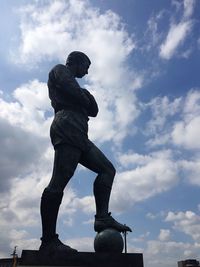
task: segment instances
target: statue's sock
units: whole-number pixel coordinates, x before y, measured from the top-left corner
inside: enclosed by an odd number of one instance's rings
[[[44,242],[47,242],[51,240],[56,237],[56,225],[58,213],[59,208],[62,200],[63,194],[64,193],[56,192],[57,193],[51,192],[47,189],[45,189],[42,195],[40,208],[42,224],[42,236],[41,240]]]
[[[109,199],[110,199],[111,187],[105,186],[107,185],[94,184],[94,190],[93,188],[95,200],[96,206],[96,217],[104,217],[108,215]]]

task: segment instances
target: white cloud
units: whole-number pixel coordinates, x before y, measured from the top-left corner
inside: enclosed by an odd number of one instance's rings
[[[125,208],[129,207],[133,205],[137,202],[143,201],[162,192],[166,191],[176,185],[179,180],[177,173],[177,167],[174,161],[170,151],[159,151],[146,156],[142,156],[134,155],[134,153],[129,153],[129,155],[119,155],[119,161],[122,165],[125,161],[125,166],[129,166],[128,171],[127,169],[118,174],[116,178],[111,199],[111,205],[114,210],[121,212]],[[140,165],[136,167],[138,161]],[[126,194],[122,194],[121,192],[126,192]]]
[[[199,239],[199,216],[192,212],[193,211],[179,212],[176,213],[169,211],[165,219],[166,222],[171,222],[173,225],[173,231],[180,231],[192,237],[195,242],[188,243],[190,242],[185,242],[171,241],[171,229],[160,229],[160,234],[159,232],[158,240],[149,240],[146,242],[146,246],[143,251],[144,258],[144,262],[145,266],[149,267],[158,266],[163,265],[161,266],[169,267],[177,265],[178,261],[187,259],[188,258],[193,258],[198,260],[199,256],[199,250],[200,246]]]
[[[55,1],[46,5],[30,5],[21,9],[21,33],[22,35],[19,54],[20,58],[23,62],[37,62],[41,60],[48,60],[47,56],[51,58],[63,59],[71,51],[80,49],[87,52],[91,58],[95,63],[94,72],[98,73],[99,77],[99,80],[110,80],[113,84],[113,79],[108,75],[100,77],[103,69],[104,69],[105,73],[110,73],[110,67],[112,64],[112,71],[120,74],[121,71],[119,67],[124,61],[127,55],[131,52],[135,45],[124,28],[124,27],[119,16],[112,11],[108,11],[103,14],[100,14],[99,10],[91,7],[90,3],[87,1],[71,0],[67,2],[61,1]],[[116,44],[114,46],[110,46],[111,42]]]
[[[64,33],[65,28],[69,27],[70,24],[73,29],[75,22],[76,18],[76,14],[70,18],[71,13],[69,13],[63,21],[65,6],[64,2],[60,1],[55,1],[49,5],[45,5],[45,9],[35,5],[28,5],[23,7],[18,11],[21,16],[21,20],[20,29],[22,34],[21,43],[19,49],[19,53],[20,57],[17,59],[17,55],[13,55],[14,59],[17,61],[25,63],[26,62],[37,62],[41,60],[45,57],[51,60],[53,57],[60,58],[62,53],[63,54],[67,53],[65,52],[64,47],[68,46],[68,50],[73,47],[73,41],[68,33]],[[78,11],[78,8],[75,10]]]
[[[67,244],[76,249],[79,251],[83,251],[88,252],[94,251],[93,245],[94,241],[94,237],[78,237],[80,238],[75,238],[66,240],[65,243],[66,244]]]
[[[171,23],[167,36],[165,40],[161,45],[159,54],[161,58],[168,60],[172,58],[177,52],[178,48],[182,45],[187,37],[191,31],[193,26],[193,21],[191,17],[193,13],[196,1],[194,0],[185,0],[181,2],[181,1],[172,0],[172,4],[176,7],[177,11],[183,10],[182,17],[179,23]],[[184,52],[179,54],[183,57],[188,58],[192,51],[191,47]],[[172,15],[171,17],[171,21],[174,21],[175,19]]]
[[[1,188],[0,192],[4,192],[10,188],[10,183],[12,183],[12,179],[19,176],[21,177],[34,170],[36,165],[40,162],[42,155],[45,151],[48,145],[47,141],[43,137],[39,137],[34,134],[31,134],[20,128],[16,126],[10,125],[7,121],[0,118],[0,127],[1,131],[0,138],[1,151],[0,162],[1,173],[0,188]]]
[[[94,197],[92,196],[86,196],[82,198],[76,198],[71,202],[71,206],[76,210],[81,210],[86,213],[89,214],[94,214],[96,210],[95,208],[95,204]]]
[[[177,0],[172,0],[171,2],[174,7],[175,5],[175,7],[178,12],[181,8],[183,4],[181,1]]]
[[[160,48],[160,52],[159,54],[161,58],[168,60],[176,53],[176,51],[181,44],[183,43],[188,34],[191,30],[193,25],[192,21],[184,21],[177,24],[172,24],[170,28],[167,36],[165,41],[161,44]]]
[[[181,146],[187,149],[193,149],[195,150],[200,148],[200,142],[198,136],[199,138],[200,132],[200,95],[199,91],[195,90],[191,90],[186,97],[184,102],[183,109],[183,119],[180,121],[178,121],[174,124],[172,134],[172,140],[176,145]]]
[[[41,194],[43,190],[49,179],[49,175],[44,176],[44,173],[47,167],[44,160],[42,166],[38,167],[39,163],[35,167],[35,174],[34,170],[25,177],[17,178],[13,179],[9,190],[5,194],[1,194],[0,209],[1,216],[1,220],[0,225],[1,233],[6,232],[11,234],[8,236],[1,235],[4,241],[4,245],[7,244],[10,249],[15,245],[19,246],[25,242],[28,248],[33,245],[31,240],[36,241],[35,235],[33,239],[30,229],[38,229],[40,224],[39,211],[39,206]],[[1,250],[6,251],[3,245]],[[30,241],[29,245],[27,244],[29,239]],[[19,248],[22,249],[22,247]]]
[[[160,232],[158,238],[160,241],[168,241],[169,240],[171,235],[171,231],[168,229],[160,229]]]
[[[198,150],[200,146],[198,137],[200,133],[200,128],[199,124],[200,116],[200,94],[198,88],[189,90],[185,97],[176,98],[170,101],[168,97],[165,96],[161,98],[157,97],[153,99],[147,104],[143,105],[147,112],[150,107],[151,114],[151,118],[147,123],[145,128],[144,135],[150,137],[146,143],[150,147],[162,146],[168,144],[172,144],[181,148],[199,151]]]
[[[186,116],[189,120],[195,117],[196,116],[200,115],[200,95],[199,88],[194,89],[193,91],[193,89],[189,91],[186,97],[184,105],[184,112]]]
[[[194,0],[184,0],[184,18],[188,18],[192,16],[194,9],[196,1]]]
[[[180,54],[181,57],[187,59],[188,59],[191,54],[193,51],[191,47],[189,48]]]
[[[38,81],[39,80],[34,80],[27,83],[23,84],[19,87],[13,92],[13,96],[15,100],[12,102],[8,102],[1,98],[0,99],[0,118],[5,119],[12,125],[19,127],[26,131],[30,132],[42,137],[48,137],[49,133],[49,129],[52,118],[50,117],[46,118],[45,112],[50,109],[50,102],[48,98],[48,92],[46,84]]]
[[[183,122],[177,122],[174,127],[172,134],[173,142],[178,145],[182,145],[186,148],[191,149],[199,149],[200,147],[200,143],[199,139],[200,133],[200,116],[195,118],[194,119],[187,123]]]
[[[28,249],[38,249],[40,241],[39,239],[31,238],[28,232],[24,230],[18,230],[10,228],[5,225],[6,226],[2,229],[0,229],[0,237],[1,235],[0,244],[0,257],[3,258],[9,258],[11,253],[12,253],[15,246],[17,246],[17,251],[16,251],[19,257],[20,257],[21,250],[25,248]],[[7,222],[7,226],[9,225],[8,220]]]
[[[91,119],[89,123],[90,127],[89,135],[92,139],[101,143],[107,141],[113,141],[118,145],[122,142],[125,137],[134,133],[134,127],[130,131],[130,127],[135,119],[139,116],[140,112],[136,97],[135,96],[132,91],[127,88],[123,89],[123,92],[119,91],[122,89],[112,87],[111,90],[103,88],[98,88],[98,84],[94,94],[100,108],[97,118]]]
[[[151,158],[151,156],[149,155],[143,155],[136,153],[129,152],[128,154],[119,154],[119,159],[120,163],[122,166],[128,168],[126,167],[135,166],[133,165],[138,166],[143,166],[144,164],[148,164],[150,162]]]
[[[143,234],[142,234],[135,238],[133,238],[129,241],[132,241],[130,243],[140,242],[144,242],[145,240],[145,243],[148,238],[150,234],[150,232],[146,231],[148,232],[146,232]],[[131,243],[130,245],[132,245]]]
[[[173,224],[173,228],[190,236],[196,242],[200,243],[200,216],[196,214],[192,211],[180,212],[175,213],[171,211],[169,211],[165,219],[165,221],[174,223]]]
[[[192,244],[185,242],[166,241],[166,242],[155,240],[151,240],[147,242],[147,247],[144,251],[144,265],[148,267],[158,266],[162,266],[161,265],[166,267],[177,266],[177,262],[181,260],[185,260],[187,258],[191,258],[198,259],[199,255],[199,252],[200,244],[196,243]]]
[[[90,219],[86,221],[83,221],[83,224],[87,225],[88,223],[90,225],[94,223],[94,218],[92,219]]]
[[[15,90],[13,94],[16,100],[25,108],[27,108],[31,110],[31,111],[36,110],[41,110],[45,111],[51,109],[50,102],[48,96],[48,91],[47,84],[45,83],[40,82],[37,80],[32,80],[27,83],[22,85]]]
[[[164,96],[165,97],[157,97],[151,100],[151,102],[147,104],[147,107],[150,107],[152,111],[152,115],[151,120],[147,123],[147,127],[146,134],[157,133],[167,127],[166,126],[167,121],[177,113],[180,111],[182,102],[182,98],[176,98],[172,101],[170,101],[168,97]]]
[[[200,160],[199,156],[195,154],[194,158],[189,160],[180,160],[178,164],[179,164],[180,168],[181,169],[182,169],[186,180],[190,183],[194,185],[196,185],[200,186],[200,182],[199,178],[200,172]]]
[[[150,212],[149,211],[146,215],[147,218],[152,220],[156,219],[157,215],[154,214]]]
[[[144,32],[145,40],[145,44],[144,48],[148,50],[146,51],[152,51],[152,49],[158,45],[161,40],[162,36],[162,33],[159,28],[160,26],[159,24],[164,17],[165,13],[165,10],[161,10],[158,14],[154,15],[151,16],[147,22],[147,29],[145,33]]]

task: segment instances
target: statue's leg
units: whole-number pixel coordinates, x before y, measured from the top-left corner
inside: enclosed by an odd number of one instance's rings
[[[95,199],[96,207],[95,226],[94,224],[95,231],[99,232],[107,228],[114,228],[121,232],[128,231],[132,231],[129,227],[117,222],[111,215],[108,211],[109,207],[109,201],[113,182],[115,174],[115,169],[113,165],[99,149],[93,144],[88,152],[82,154],[80,161],[81,164],[98,174],[95,180],[93,190]]]
[[[96,215],[100,217],[103,217],[108,214],[109,202],[112,186],[115,174],[115,169],[113,165],[99,149],[94,145],[92,147],[87,153],[83,153],[81,158],[80,161],[81,164],[98,174],[94,182],[93,189],[96,205]]]
[[[65,144],[63,144],[58,146],[55,150],[54,163],[53,172],[51,180],[49,184],[42,194],[40,210],[41,210],[42,230],[42,239],[41,237],[42,242],[40,250],[44,250],[53,251],[61,250],[72,252],[77,251],[61,243],[56,232],[56,225],[59,208],[62,200],[63,195],[63,191],[70,179],[73,175],[78,163],[80,157],[81,151],[78,149]]]

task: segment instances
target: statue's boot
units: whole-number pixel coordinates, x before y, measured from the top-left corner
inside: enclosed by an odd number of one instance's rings
[[[42,236],[41,240],[42,242],[39,251],[45,254],[46,255],[52,255],[58,252],[69,253],[73,253],[78,251],[64,244],[58,239],[58,235],[56,233],[56,225],[58,213],[59,208],[62,200],[63,194],[64,193],[55,192],[51,192],[47,189],[45,189],[42,196],[41,201],[40,212],[41,210],[42,230]]]
[[[58,235],[55,235],[55,237],[47,242],[42,240],[42,243],[39,249],[40,253],[41,253],[46,256],[52,256],[57,255],[59,258],[60,254],[72,253],[76,253],[78,251],[75,249],[71,248],[71,247],[64,244],[59,240]]]
[[[96,232],[100,232],[108,228],[113,228],[118,231],[120,232],[124,232],[128,231],[132,232],[131,228],[125,225],[118,222],[112,217],[110,212],[108,212],[109,201],[110,197],[111,190],[111,186],[102,185],[96,184],[94,182],[94,193],[96,205],[96,212],[94,225],[94,229]]]
[[[98,217],[96,214],[95,217],[94,229],[96,232],[100,232],[106,229],[111,228],[112,228],[120,232],[124,232],[128,231],[132,232],[131,228],[125,225],[118,222],[112,217],[110,211],[107,215],[107,216],[102,217]]]

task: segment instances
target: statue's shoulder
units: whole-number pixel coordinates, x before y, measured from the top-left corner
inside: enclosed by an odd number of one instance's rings
[[[54,66],[51,70],[52,71],[66,71],[67,69],[66,65],[60,64],[58,64]]]
[[[52,72],[56,75],[54,76],[60,77],[64,76],[66,78],[72,78],[72,75],[69,69],[66,65],[60,64],[58,64],[54,66],[50,71],[50,73]]]

